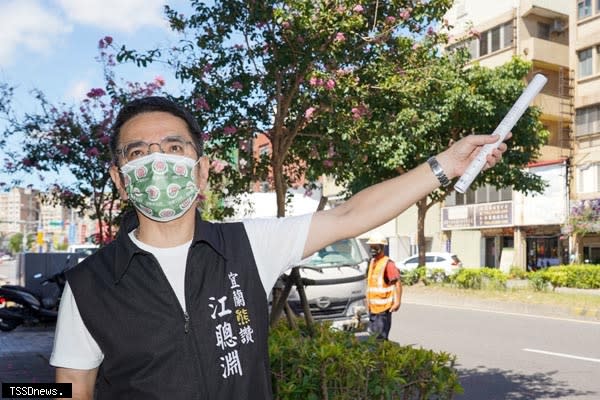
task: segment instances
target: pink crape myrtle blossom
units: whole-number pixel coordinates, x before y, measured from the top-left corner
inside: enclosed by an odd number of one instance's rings
[[[211,167],[214,171],[216,173],[221,173],[228,165],[229,164],[225,161],[218,159],[211,161]]]
[[[197,111],[204,110],[210,110],[210,107],[204,97],[199,97],[194,100],[194,105]]]
[[[305,118],[307,121],[311,121],[314,113],[316,109],[315,107],[309,107],[305,112]]]
[[[97,147],[93,147],[89,149],[88,149],[86,153],[89,157],[97,157],[100,153],[100,152]]]
[[[334,40],[334,42],[338,42],[340,43],[345,41],[346,39],[345,34],[341,32],[338,32],[335,37]]]
[[[89,98],[98,98],[103,96],[107,94],[106,93],[102,88],[94,88],[92,89],[85,95]]]
[[[238,81],[234,81],[231,86],[234,90],[239,90],[243,89],[243,85],[242,83]]]
[[[154,78],[154,83],[159,87],[161,87],[165,85],[165,79],[163,77],[159,75]]]
[[[113,38],[110,36],[106,36],[103,38],[99,40],[98,47],[101,49],[103,49],[111,45],[113,41]]]
[[[352,8],[352,12],[353,11],[357,13],[362,13],[364,10],[363,6],[359,4],[355,6]]]
[[[366,106],[363,104],[360,105],[351,109],[352,117],[354,120],[358,120],[368,114],[368,110]]]
[[[63,155],[67,155],[69,154],[70,150],[69,146],[65,145],[59,145],[58,148],[59,152]]]
[[[472,27],[469,31],[469,34],[479,39],[480,39],[481,35],[481,33],[477,30],[473,28]]]
[[[325,83],[325,88],[328,90],[332,90],[334,89],[336,84],[334,80],[332,79],[328,79]]]
[[[332,160],[328,159],[327,159],[323,161],[323,165],[327,168],[332,168],[334,164]]]
[[[234,127],[231,126],[227,126],[223,128],[223,133],[226,135],[232,135],[236,133],[237,131],[238,130]]]
[[[411,14],[410,10],[406,9],[399,13],[400,18],[405,21],[409,19],[411,15]]]

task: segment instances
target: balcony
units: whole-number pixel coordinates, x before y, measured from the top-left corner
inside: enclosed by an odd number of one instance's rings
[[[568,11],[571,7],[571,0],[521,0],[520,3],[521,13],[523,17],[530,15],[535,15],[547,18],[568,18]]]
[[[543,115],[552,116],[554,120],[565,119],[570,120],[570,116],[565,114],[565,112],[570,112],[570,107],[565,106],[565,102],[569,99],[564,99],[556,95],[542,92],[533,100],[532,104],[541,108]]]
[[[532,61],[536,61],[554,65],[568,67],[569,65],[569,58],[568,45],[566,45],[534,37],[530,37],[521,41],[521,47],[526,59]]]

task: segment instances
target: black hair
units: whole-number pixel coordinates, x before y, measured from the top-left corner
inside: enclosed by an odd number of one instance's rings
[[[165,97],[157,96],[150,96],[134,100],[124,105],[119,111],[112,129],[112,134],[110,142],[110,150],[115,164],[117,159],[116,152],[122,126],[128,121],[140,114],[150,112],[165,112],[182,119],[186,123],[199,156],[203,153],[203,146],[201,130],[197,121],[187,109],[173,101]]]

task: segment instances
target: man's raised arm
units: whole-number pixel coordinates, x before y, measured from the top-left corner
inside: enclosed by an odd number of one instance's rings
[[[364,189],[339,206],[332,209],[317,212],[313,217],[304,250],[304,257],[309,256],[319,249],[340,239],[357,236],[386,222],[397,216],[441,185],[428,164],[424,163],[404,174]],[[477,155],[483,145],[493,143],[498,140],[498,135],[470,135],[453,144],[450,148],[436,156],[438,162],[446,175],[450,180],[463,174],[469,164]],[[490,168],[498,162],[506,148],[507,144],[503,143],[487,157],[485,168]]]

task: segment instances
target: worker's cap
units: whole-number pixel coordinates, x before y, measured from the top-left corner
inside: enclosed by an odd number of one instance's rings
[[[369,245],[377,245],[375,244],[383,245],[387,245],[387,239],[381,234],[379,233],[375,233],[369,237],[366,243]]]

